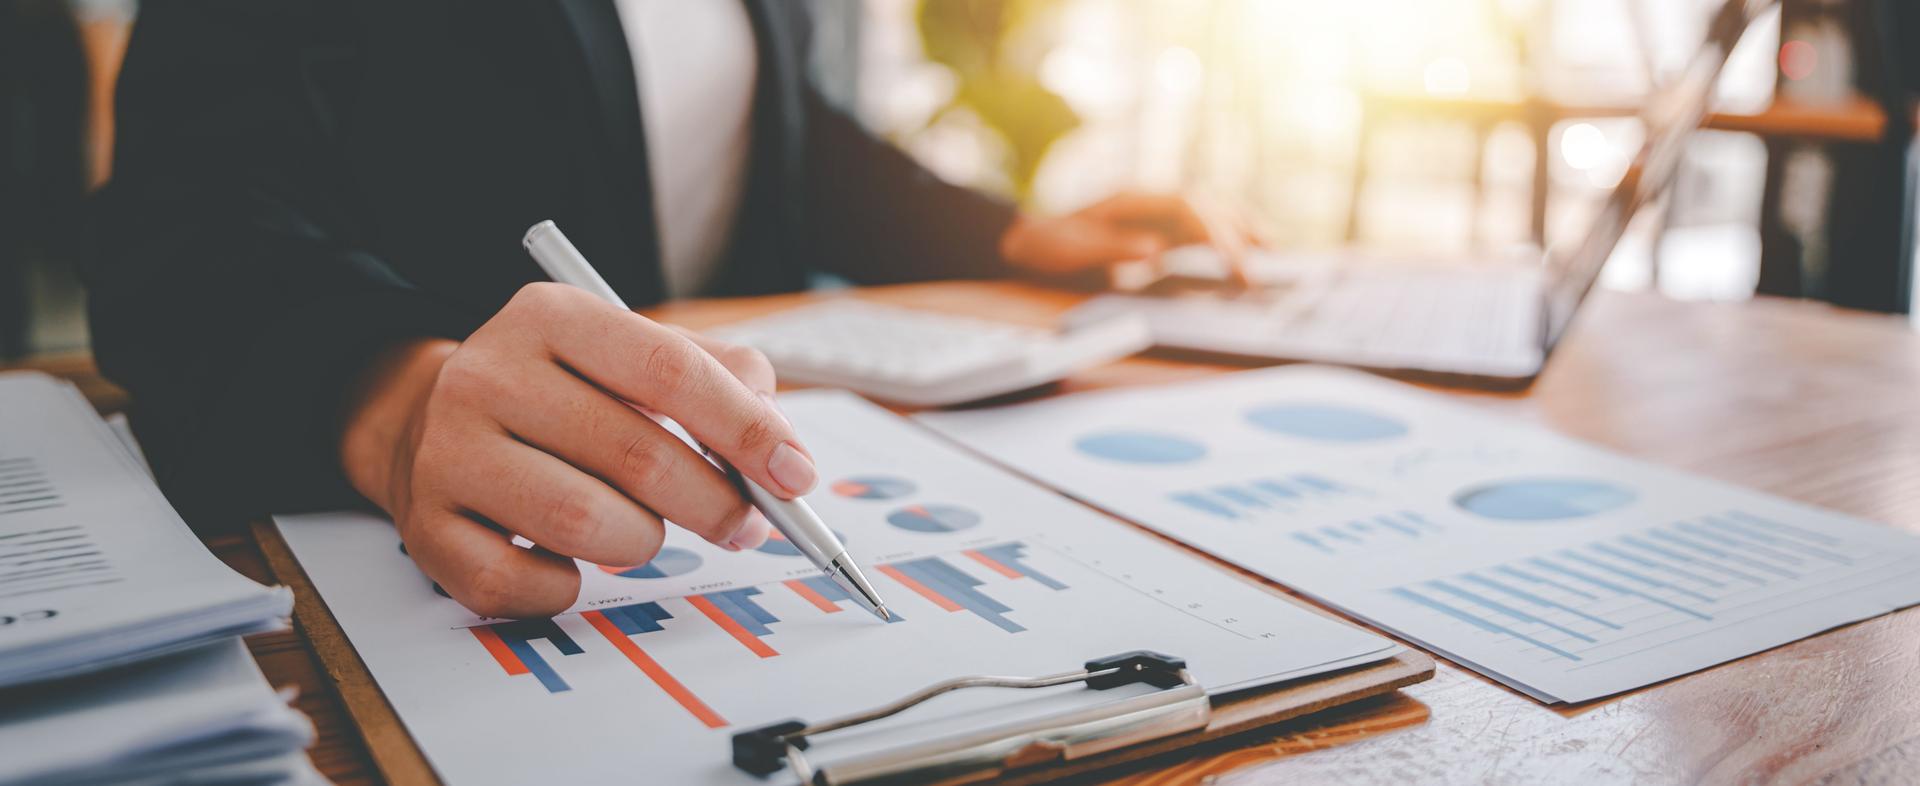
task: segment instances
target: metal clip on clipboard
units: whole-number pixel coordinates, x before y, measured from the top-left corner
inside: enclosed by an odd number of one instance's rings
[[[733,738],[733,762],[737,768],[761,777],[789,767],[804,784],[815,786],[849,786],[853,784],[926,783],[953,784],[973,782],[1044,764],[1072,760],[1205,728],[1212,717],[1209,695],[1188,674],[1184,660],[1148,651],[1134,651],[1086,662],[1082,670],[1031,678],[985,676],[963,677],[941,682],[873,710],[815,724],[791,720],[736,734]],[[919,743],[816,769],[804,755],[814,737],[888,718],[945,693],[971,688],[1043,688],[1082,682],[1095,691],[1144,683],[1162,690],[1091,707]]]

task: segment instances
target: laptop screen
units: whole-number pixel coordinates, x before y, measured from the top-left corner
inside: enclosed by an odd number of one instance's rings
[[[1611,193],[1586,234],[1575,247],[1552,250],[1548,255],[1549,274],[1546,290],[1546,348],[1555,347],[1639,208],[1670,185],[1677,171],[1689,137],[1706,116],[1720,72],[1736,43],[1761,13],[1774,4],[1774,0],[1727,0],[1710,23],[1706,40],[1672,80],[1652,94],[1639,114],[1646,127],[1645,140],[1626,174]]]

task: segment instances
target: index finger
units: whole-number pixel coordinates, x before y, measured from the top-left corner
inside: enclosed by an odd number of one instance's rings
[[[1247,242],[1227,215],[1228,211],[1205,198],[1194,196],[1186,200],[1189,212],[1204,226],[1207,241],[1226,262],[1230,283],[1242,290],[1251,289],[1252,282],[1247,270]]]

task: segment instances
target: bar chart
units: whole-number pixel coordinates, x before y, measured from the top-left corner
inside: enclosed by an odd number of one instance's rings
[[[969,612],[1009,633],[1024,632],[1026,628],[1005,616],[1014,610],[980,589],[986,582],[956,567],[941,556],[880,565],[879,571],[947,612]],[[1023,545],[1015,543],[987,549],[966,551],[965,555],[1003,577],[1015,579],[1026,577],[1053,590],[1066,590],[1068,586],[1022,564]]]
[[[532,641],[546,640],[564,656],[580,655],[585,651],[551,619],[513,621],[468,629],[509,676],[531,675],[550,693],[570,691],[570,686],[533,646]]]
[[[1516,652],[1591,667],[1701,634],[1706,631],[1801,605],[1840,591],[1858,590],[1909,576],[1920,557],[1882,552],[1737,509],[1651,527],[1572,548],[1388,590],[1396,598]]]
[[[1299,473],[1264,477],[1171,492],[1167,499],[1186,508],[1223,521],[1253,523],[1264,521],[1276,521],[1333,499],[1371,496],[1365,491],[1317,474]]]
[[[847,592],[825,576],[812,576],[764,585],[697,594],[669,600],[627,604],[577,614],[665,693],[697,719],[715,729],[727,723],[643,646],[644,634],[657,633],[688,620],[699,621],[705,632],[689,631],[714,646],[728,640],[760,660],[782,656],[771,640],[782,618],[765,603],[769,591],[786,592],[812,610],[829,615],[856,608]],[[991,594],[995,581],[1028,581],[1053,591],[1069,590],[1068,584],[1032,566],[1027,543],[1010,542],[943,555],[878,565],[876,571],[944,612],[966,612],[1009,634],[1027,630],[1009,617],[1016,608]],[[560,625],[565,617],[493,623],[467,629],[508,677],[529,676],[548,693],[565,693],[573,688],[536,644],[541,642],[564,658],[588,651]],[[902,624],[908,617],[897,612],[889,623]],[[976,568],[962,569],[955,560],[965,560]],[[669,606],[685,609],[677,616]]]
[[[1342,522],[1290,533],[1290,538],[1315,552],[1326,555],[1336,555],[1352,550],[1388,548],[1396,542],[1414,542],[1437,535],[1445,531],[1444,527],[1423,514],[1411,509],[1364,518],[1356,518]]]

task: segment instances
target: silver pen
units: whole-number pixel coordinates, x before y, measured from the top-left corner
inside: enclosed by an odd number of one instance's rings
[[[817,566],[859,604],[883,620],[891,619],[890,611],[840,541],[803,499],[782,499],[741,474],[702,446],[702,450],[729,474],[746,497],[793,546]],[[550,278],[557,282],[580,288],[624,309],[629,308],[551,220],[531,226],[523,238],[523,246]]]

